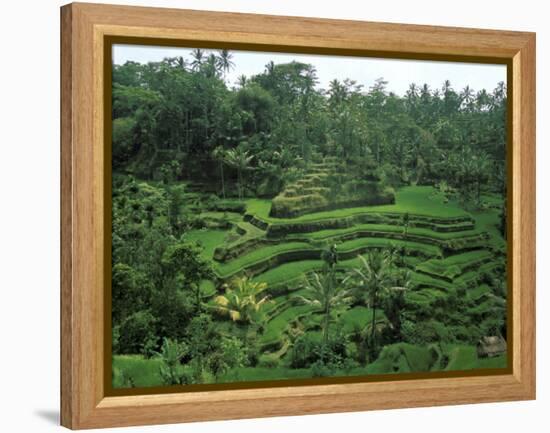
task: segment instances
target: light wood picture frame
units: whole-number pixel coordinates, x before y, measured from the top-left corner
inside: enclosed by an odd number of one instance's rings
[[[93,428],[291,415],[535,399],[535,371],[535,33],[304,18],[76,3],[61,7],[61,425],[72,429]],[[105,342],[110,342],[111,328],[105,305],[109,300],[104,289],[110,284],[110,266],[105,244],[109,223],[110,171],[107,158],[105,116],[110,116],[110,102],[105,102],[105,62],[110,62],[110,43],[126,38],[148,42],[152,45],[183,46],[229,46],[247,50],[374,56],[407,59],[494,62],[508,65],[509,197],[508,205],[509,273],[509,369],[504,373],[483,375],[463,374],[399,379],[386,377],[381,380],[300,385],[242,387],[238,389],[212,389],[137,395],[116,395],[109,392],[110,358]]]

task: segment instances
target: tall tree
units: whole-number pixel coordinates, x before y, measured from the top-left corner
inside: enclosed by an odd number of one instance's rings
[[[222,146],[219,146],[214,149],[212,156],[214,160],[218,161],[220,169],[220,174],[222,190],[222,195],[225,200],[226,196],[225,187],[224,168],[225,158],[226,158],[225,151]]]
[[[201,67],[205,60],[205,53],[203,49],[197,48],[192,51],[191,54],[193,61],[191,62],[191,66],[194,71],[198,71]]]
[[[182,292],[191,291],[195,304],[195,309],[197,314],[201,312],[202,306],[202,298],[201,281],[213,277],[210,261],[204,258],[201,253],[201,249],[193,242],[183,241],[169,246],[164,253],[162,259],[162,264],[166,276],[171,279],[182,288]]]
[[[337,284],[334,271],[330,270],[322,273],[313,272],[306,280],[304,294],[299,296],[298,299],[305,304],[311,306],[323,315],[322,330],[323,328],[323,351],[325,351],[328,344],[329,331],[329,327],[332,315],[340,309],[349,305],[352,299],[348,290],[344,289],[342,285]]]
[[[239,146],[238,148],[232,149],[227,150],[225,154],[225,160],[228,165],[236,169],[238,173],[239,195],[239,199],[243,199],[244,193],[244,189],[243,172],[248,169],[253,158],[253,155],[251,155],[245,150]]]
[[[391,260],[388,255],[377,249],[370,251],[366,256],[359,255],[360,266],[353,269],[351,273],[344,281],[346,286],[350,287],[356,298],[368,305],[372,312],[370,338],[371,353],[376,355],[377,347],[376,330],[377,332],[376,310],[380,307],[382,298],[390,293],[405,290],[404,287],[395,286],[391,270]]]
[[[218,60],[218,64],[219,68],[223,71],[224,77],[229,71],[235,67],[235,63],[232,61],[233,57],[233,53],[232,55],[228,50],[224,49],[219,52]]]

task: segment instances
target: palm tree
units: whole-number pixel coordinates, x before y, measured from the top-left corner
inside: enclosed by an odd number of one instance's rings
[[[191,62],[191,66],[194,71],[195,71],[199,70],[204,61],[204,57],[205,53],[202,49],[197,48],[192,51],[191,54],[194,60]]]
[[[405,246],[390,242],[390,246],[384,250],[384,256],[388,263],[388,266],[393,270],[396,266],[403,265],[403,257],[405,253]]]
[[[355,289],[357,298],[362,298],[372,311],[372,318],[370,328],[371,333],[370,337],[372,345],[373,351],[375,351],[376,345],[376,310],[379,306],[379,302],[382,295],[386,295],[393,292],[406,290],[403,286],[394,286],[390,263],[387,255],[378,250],[373,250],[365,256],[359,255],[360,267],[353,269],[352,274],[344,280],[344,284]]]
[[[223,165],[224,167],[225,156],[225,152],[222,146],[219,146],[214,149],[212,153],[212,157],[219,163],[221,179],[222,189],[222,195],[224,199],[226,198],[225,187],[224,174]]]
[[[345,87],[338,79],[334,79],[330,81],[328,94],[333,107],[336,107],[346,99],[348,95]]]
[[[232,60],[233,56],[228,50],[224,49],[219,52],[219,55],[217,59],[217,60],[219,68],[221,69],[225,78],[225,74],[231,70],[235,65],[233,61]]]
[[[460,96],[465,108],[469,111],[472,111],[474,107],[474,103],[475,99],[474,96],[474,92],[469,85],[466,85],[462,91]]]
[[[480,152],[479,154],[474,156],[471,161],[472,175],[476,185],[476,202],[478,206],[481,204],[481,186],[487,178],[490,167],[490,161],[488,155],[484,152]]]
[[[238,148],[228,150],[225,154],[225,162],[230,166],[236,169],[238,173],[239,185],[239,199],[243,199],[243,171],[247,170],[251,161],[254,157],[241,147],[236,147]]]
[[[360,292],[366,304],[370,307],[372,312],[371,331],[371,340],[374,346],[375,337],[376,309],[378,306],[378,296],[381,288],[386,287],[389,283],[390,276],[388,270],[387,262],[378,249],[370,252],[365,256],[359,254],[360,267],[353,269],[354,275],[353,283]]]
[[[328,335],[330,319],[333,312],[350,304],[352,299],[349,290],[344,289],[343,286],[337,284],[335,278],[335,273],[331,271],[322,273],[313,272],[311,276],[306,279],[305,290],[304,295],[297,297],[300,301],[315,308],[323,314],[323,351],[326,347],[328,342]]]
[[[414,105],[419,94],[419,89],[416,83],[410,83],[409,88],[406,92],[406,96],[408,101],[411,106]]]
[[[502,101],[506,96],[506,90],[507,92],[506,84],[502,81],[497,84],[497,86],[494,90],[492,95],[494,100],[498,101]]]
[[[401,334],[402,318],[402,310],[406,305],[405,292],[410,289],[412,282],[409,270],[394,268],[392,271],[392,286],[384,289],[383,294],[384,292],[382,307],[390,325],[391,330],[394,334],[394,338],[398,340]]]
[[[444,81],[442,88],[443,94],[445,95],[452,90],[451,85],[450,79],[449,81],[448,79]]]
[[[175,62],[178,67],[184,70],[186,70],[187,66],[187,61],[181,56],[177,57],[176,58],[176,62]]]
[[[207,58],[203,65],[202,64],[202,69],[205,75],[210,78],[217,77],[221,69],[218,62],[218,59],[215,54],[211,53]]]
[[[266,72],[268,75],[272,75],[273,74],[275,69],[275,65],[274,61],[271,61],[267,63],[265,67],[266,68]]]
[[[255,323],[260,321],[263,307],[269,299],[269,295],[260,297],[267,288],[267,284],[262,282],[254,282],[245,276],[233,280],[227,288],[225,294],[215,298],[215,302],[220,313],[229,317],[235,322],[250,323]]]
[[[247,79],[246,75],[242,74],[238,77],[237,78],[237,83],[239,87],[243,88],[245,87],[247,83]]]
[[[248,339],[248,334],[250,325],[256,326],[263,322],[265,318],[265,307],[269,301],[269,296],[263,294],[267,288],[267,284],[262,282],[253,282],[247,276],[234,279],[226,289],[225,294],[216,297],[214,301],[218,312],[223,315],[228,317],[233,321],[246,325],[245,335]]]
[[[478,110],[483,111],[487,111],[490,106],[490,99],[491,99],[489,95],[485,89],[480,90],[476,95],[476,99],[475,103]]]

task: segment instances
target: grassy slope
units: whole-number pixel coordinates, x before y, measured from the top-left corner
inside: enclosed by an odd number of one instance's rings
[[[267,344],[282,338],[284,331],[286,331],[292,322],[300,317],[312,312],[312,307],[305,305],[296,305],[288,308],[276,316],[267,324],[264,332],[260,338],[260,344]]]
[[[269,216],[272,201],[264,199],[249,199],[247,202],[247,212],[265,221],[274,223],[281,222],[299,222],[319,220],[330,218],[338,218],[368,212],[383,212],[406,213],[421,215],[441,217],[454,217],[468,215],[468,213],[461,209],[456,202],[452,202],[444,203],[444,197],[430,186],[416,186],[412,187],[405,187],[396,192],[396,203],[391,205],[385,205],[340,209],[303,215],[296,218],[273,218]]]
[[[449,362],[445,369],[446,371],[459,370],[468,370],[478,368],[505,368],[507,364],[507,359],[506,355],[502,355],[492,358],[477,358],[476,348],[472,346],[456,345],[445,348],[446,352],[448,350]]]
[[[313,221],[328,218],[339,218],[366,212],[408,212],[412,214],[451,217],[467,215],[455,202],[443,203],[443,198],[430,187],[406,187],[397,192],[397,204],[371,207],[342,209],[305,215],[294,219],[277,219],[269,217],[270,201],[258,199],[247,200],[248,212],[264,220],[276,223]],[[378,362],[371,364],[366,368],[357,368],[347,374],[357,375],[398,371],[424,371],[429,362],[425,349],[410,345],[406,345],[392,351]],[[157,359],[145,359],[137,355],[114,356],[113,365],[115,386],[124,385],[121,370],[133,378],[135,386],[151,386],[160,384],[159,368],[161,362]],[[294,304],[291,300],[295,294],[280,297],[281,302],[288,302],[269,320],[261,343],[277,341],[295,319],[310,314],[310,307]],[[476,230],[446,233],[436,232],[426,229],[409,229],[410,234],[419,234],[445,239],[488,231],[494,243],[502,242],[497,227],[498,221],[498,211],[494,209],[470,212],[476,221]],[[506,363],[506,356],[478,360],[474,346],[455,346],[445,349],[450,358],[446,370],[465,370],[475,368],[504,367]],[[270,368],[249,367],[233,370],[227,374],[225,381],[283,379],[311,377],[311,371],[307,369],[294,370],[282,367]],[[321,268],[322,260],[305,260],[282,264],[254,278],[272,285],[302,277],[306,272]],[[218,268],[224,273],[234,272],[242,267],[282,251],[291,251],[309,246],[304,242],[295,242],[275,246],[263,247]],[[206,229],[189,231],[186,235],[187,239],[197,241],[204,247],[203,256],[211,260],[215,248],[227,242],[229,230]],[[363,307],[357,307],[342,314],[340,320],[347,332],[351,332],[355,326],[363,326],[371,320],[371,309]],[[400,242],[381,238],[358,238],[338,244],[339,251],[350,251],[367,245],[381,247]],[[319,241],[360,229],[359,225],[348,229],[320,231],[303,236],[305,240]],[[443,294],[440,290],[424,289],[411,295],[417,303],[428,302]],[[438,264],[444,267],[453,264],[460,266],[479,256],[479,251],[471,254],[453,256]],[[439,247],[408,241],[409,247],[423,250],[427,254],[438,254]],[[422,275],[414,274],[414,278],[444,289],[450,287],[439,280]],[[402,228],[395,226],[365,224],[363,229],[375,229],[393,232],[401,232]],[[478,299],[489,290],[485,285],[469,293],[470,299]],[[339,262],[339,268],[348,269],[359,264],[357,258]],[[220,218],[219,214],[210,213],[208,217]],[[260,236],[264,233],[259,230],[253,236]],[[383,321],[383,313],[376,313]]]
[[[241,270],[245,267],[256,263],[260,261],[274,256],[279,253],[293,251],[297,251],[305,249],[311,249],[310,245],[304,242],[290,242],[276,245],[268,246],[254,250],[246,255],[237,258],[225,264],[217,264],[215,268],[220,277],[225,278],[236,272]]]
[[[404,232],[403,227],[398,225],[380,224],[357,224],[352,227],[340,229],[321,230],[316,232],[303,234],[304,237],[317,240],[322,240],[351,233],[363,231],[371,231],[403,234]],[[477,229],[452,232],[438,232],[424,228],[412,228],[412,227],[407,230],[408,235],[415,235],[427,237],[440,240],[458,239],[470,236],[480,235],[481,231]]]
[[[134,386],[139,387],[157,386],[162,383],[159,371],[161,364],[160,359],[145,359],[140,355],[115,355],[113,358],[113,388],[128,386],[124,381],[122,371],[126,377],[131,377],[134,382]]]
[[[320,250],[319,246],[315,247],[305,242],[290,242],[258,248],[249,253],[223,264],[215,264],[215,269],[220,277],[227,278],[233,274],[259,262],[276,256],[281,253],[308,250]],[[364,248],[384,248],[393,245],[403,245],[411,250],[418,251],[424,254],[437,256],[441,253],[438,247],[410,241],[397,241],[380,238],[358,238],[338,244],[338,251],[342,253],[350,252]]]
[[[215,248],[223,243],[228,232],[223,230],[203,229],[199,229],[195,230],[191,230],[184,235],[187,240],[199,242],[203,249],[202,254],[204,258],[208,259],[212,259]]]
[[[493,255],[492,253],[486,250],[476,250],[450,256],[444,259],[430,259],[418,265],[417,270],[426,272],[433,275],[448,276],[453,278],[463,273],[465,269],[469,269],[477,264],[481,264],[491,259]]]

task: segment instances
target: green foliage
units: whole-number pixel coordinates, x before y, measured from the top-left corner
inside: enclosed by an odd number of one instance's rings
[[[313,308],[323,314],[322,331],[323,329],[323,346],[327,346],[328,342],[330,322],[334,315],[339,313],[341,309],[346,308],[351,302],[350,292],[341,285],[337,283],[334,271],[333,269],[327,269],[321,274],[314,272],[306,279],[304,294],[297,297],[299,301]]]
[[[228,373],[230,370],[242,367],[246,365],[248,360],[247,353],[242,341],[235,337],[228,338],[223,338],[220,347],[220,351],[211,356],[209,360],[209,367],[217,381],[222,376]]]
[[[122,117],[113,120],[112,129],[112,154],[113,164],[115,167],[127,161],[132,157],[135,150],[134,147],[135,146],[134,137],[136,125],[136,120],[131,117]]]
[[[147,311],[138,311],[126,317],[120,324],[118,342],[118,351],[121,353],[130,354],[137,353],[150,356],[157,343],[157,338],[155,334],[155,319],[151,313]]]
[[[225,295],[216,296],[215,302],[219,313],[228,317],[235,322],[239,322],[258,325],[263,322],[265,305],[269,300],[268,296],[263,295],[267,288],[267,284],[252,281],[245,277],[234,279],[226,290]]]
[[[225,78],[235,66],[231,52],[195,49],[190,56],[169,58],[144,65],[133,62],[113,66],[112,301],[113,385],[127,387],[435,370],[503,366],[506,357],[481,361],[473,349],[480,337],[506,334],[505,203],[506,88],[502,83],[492,92],[455,91],[447,81],[440,90],[412,84],[403,97],[389,92],[382,78],[367,88],[351,80],[333,80],[325,92],[319,88],[316,68],[306,63],[267,64],[264,72],[239,79],[234,88]]]
[[[137,271],[129,265],[117,263],[112,267],[112,318],[115,323],[119,323],[133,313],[146,308],[150,305],[152,292],[153,288],[151,283],[144,272]]]
[[[296,339],[293,344],[290,356],[290,366],[293,368],[308,368],[319,359],[320,349],[320,343],[319,339],[307,334],[304,334]]]
[[[158,386],[164,384],[160,375],[160,370],[162,363],[160,357],[145,358],[141,355],[114,355],[112,361],[112,368],[113,372],[112,379],[112,384],[114,388],[144,387],[150,386]]]
[[[201,250],[195,243],[186,241],[181,241],[166,248],[161,261],[165,275],[184,290],[191,292],[194,298],[196,311],[200,311],[202,300],[201,288],[200,284],[202,280],[210,278],[213,276],[210,263],[202,257]]]
[[[160,375],[165,385],[182,385],[188,383],[188,378],[183,366],[181,364],[181,360],[188,352],[188,346],[185,344],[165,338],[162,345],[159,355],[162,361],[162,364],[160,368]]]

